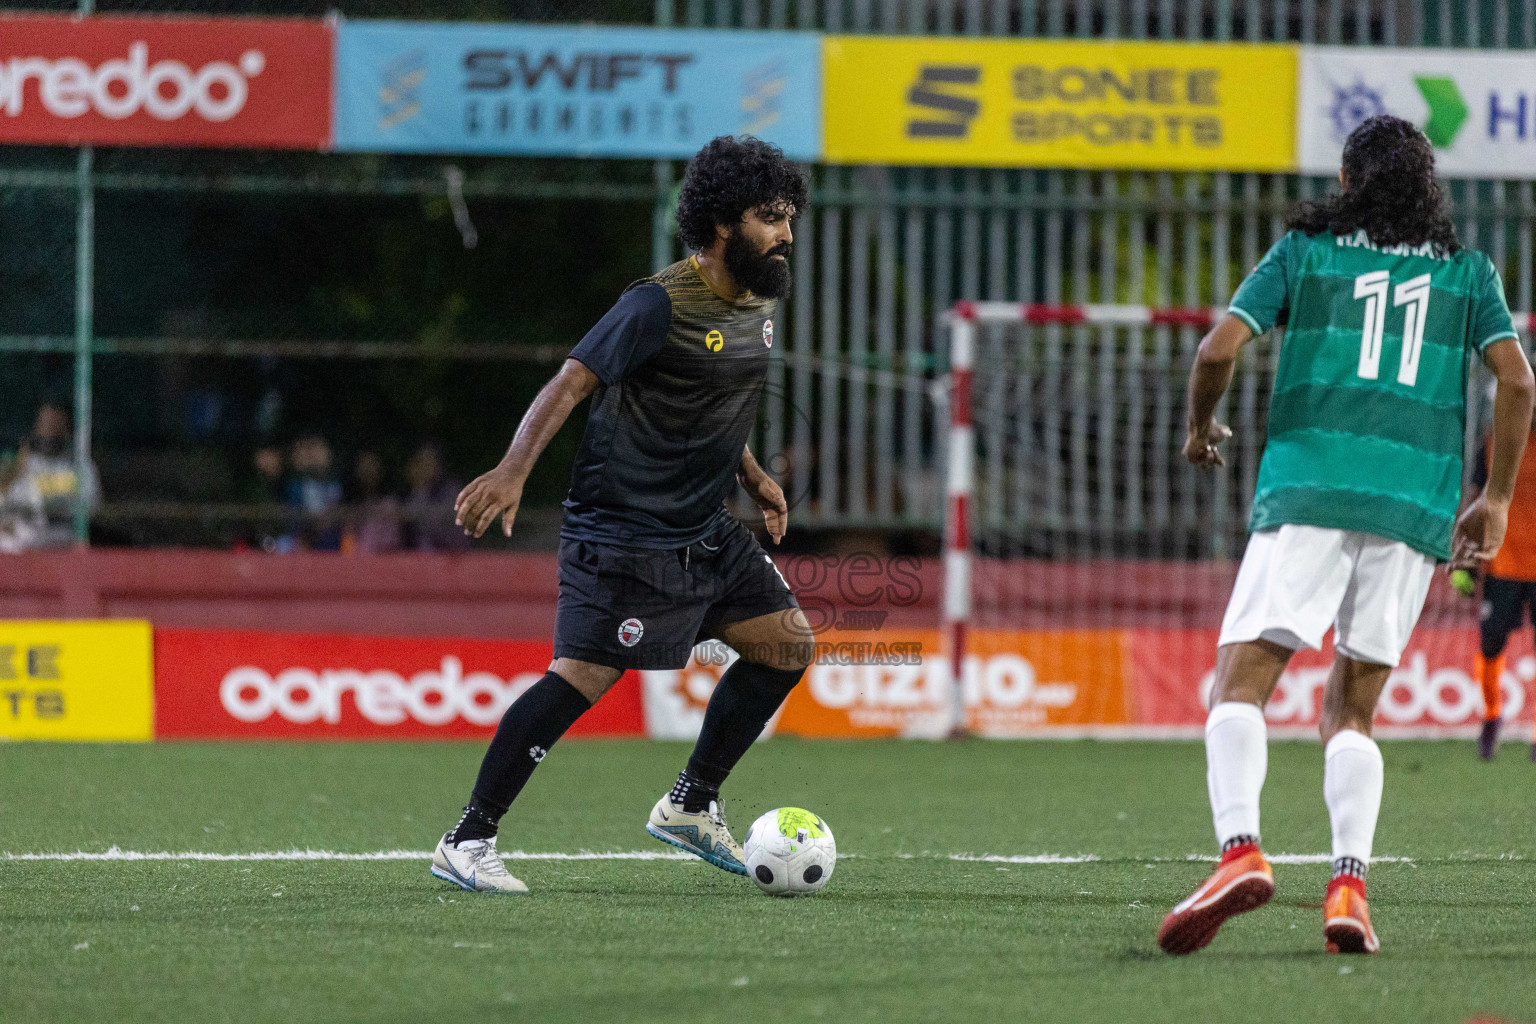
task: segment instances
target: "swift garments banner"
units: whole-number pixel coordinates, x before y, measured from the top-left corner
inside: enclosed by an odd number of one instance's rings
[[[331,127],[332,32],[324,22],[268,19],[26,16],[0,14],[0,143],[166,145],[316,149],[328,147]]]
[[[152,654],[150,625],[146,621],[0,621],[0,739],[140,741],[152,738]]]
[[[782,147],[792,158],[814,159],[820,155],[820,45],[815,34],[765,31],[738,32],[572,26],[344,22],[337,31],[337,146],[341,150],[688,158],[713,136],[750,133]]]
[[[192,629],[157,629],[156,737],[191,739],[384,739],[489,738],[507,707],[543,675],[552,657],[550,642],[280,633]],[[630,672],[572,728],[570,735],[640,735],[642,728],[638,683]]]
[[[1294,165],[1296,49],[1285,46],[1076,41],[897,38],[830,36],[824,42],[825,157],[829,162],[998,166],[1289,171]]]

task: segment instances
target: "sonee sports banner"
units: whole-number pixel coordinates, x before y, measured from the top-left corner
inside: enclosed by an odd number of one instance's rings
[[[1293,129],[1296,50],[1290,46],[1034,40],[899,38],[833,36],[825,40],[825,156],[828,162],[994,166],[1249,170],[1281,171],[1295,164]]]
[[[152,652],[150,623],[143,621],[12,621],[0,622],[0,740],[144,741],[152,738]]]

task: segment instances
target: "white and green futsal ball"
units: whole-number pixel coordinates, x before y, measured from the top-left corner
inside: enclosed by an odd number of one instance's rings
[[[747,874],[765,894],[776,896],[791,897],[816,893],[824,887],[832,875],[836,861],[836,843],[830,828],[817,814],[798,808],[785,807],[767,812],[754,821],[748,831],[744,845]]]

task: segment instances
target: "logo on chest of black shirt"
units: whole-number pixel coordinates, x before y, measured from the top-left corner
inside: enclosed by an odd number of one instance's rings
[[[720,352],[724,350],[725,342],[722,332],[716,329],[712,329],[705,334],[704,341],[705,347],[712,352]],[[773,343],[773,320],[765,319],[762,325],[762,340],[765,348],[771,348]]]

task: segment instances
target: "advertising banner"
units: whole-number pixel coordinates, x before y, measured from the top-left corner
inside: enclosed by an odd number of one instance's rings
[[[346,22],[339,27],[337,42],[337,149],[358,151],[690,158],[710,138],[724,134],[752,134],[779,145],[793,158],[814,159],[820,155],[820,38],[809,33],[657,30],[634,28],[370,22]]]
[[[332,35],[324,22],[264,19],[0,15],[0,143],[154,145],[320,149],[329,145],[331,123]]]
[[[968,728],[976,734],[996,738],[1107,734],[1199,737],[1203,728],[1216,657],[1217,630],[1163,628],[1023,631],[976,630],[964,676]],[[950,721],[949,669],[937,631],[881,629],[863,632],[832,630],[819,634],[817,658],[766,732],[810,737],[939,738],[947,733]],[[1421,628],[1389,681],[1375,721],[1381,736],[1458,736],[1481,723],[1482,693],[1471,672],[1478,634],[1472,629]],[[734,654],[718,643],[697,646],[686,670],[640,673],[647,736],[688,741],[697,735],[709,697]],[[1333,656],[1331,644],[1320,651],[1298,651],[1265,711],[1276,735],[1314,736]],[[1505,721],[1530,722],[1536,698],[1536,659],[1527,636],[1512,639],[1503,687]]]
[[[1385,113],[1406,118],[1422,128],[1436,149],[1437,170],[1443,175],[1463,177],[1536,178],[1536,52],[1338,47],[1309,46],[1301,49],[1298,146],[1302,172],[1335,175],[1340,167],[1343,143],[1350,131],[1366,118]]]
[[[552,657],[550,642],[279,633],[192,629],[157,629],[156,634],[155,736],[163,739],[421,739],[488,738],[513,700],[542,677]],[[641,735],[643,730],[638,680],[630,672],[570,730],[569,735]]]
[[[699,736],[708,702],[725,671],[737,660],[738,654],[722,643],[708,642],[697,646],[683,670],[644,670],[639,672],[646,734],[651,739],[693,741]],[[781,711],[770,720],[759,738],[771,737],[775,732]]]
[[[1484,704],[1480,686],[1471,673],[1478,640],[1475,629],[1419,628],[1397,668],[1392,673],[1377,709],[1375,727],[1379,734],[1450,735],[1481,724]],[[1133,630],[1128,633],[1135,690],[1136,721],[1139,725],[1196,729],[1204,723],[1206,699],[1214,678],[1217,630]],[[1315,734],[1321,709],[1321,699],[1333,659],[1331,636],[1321,652],[1302,650],[1294,655],[1264,713],[1271,726],[1306,735]],[[1524,632],[1511,641],[1503,688],[1505,721],[1530,721],[1536,661]]]
[[[1049,734],[1054,727],[1125,726],[1129,721],[1129,681],[1122,633],[1110,630],[1023,632],[982,630],[974,632],[964,674],[964,691],[970,729],[983,736],[1000,737]],[[776,726],[779,733],[804,736],[943,737],[950,726],[950,672],[937,631],[881,629],[875,632],[830,631],[818,637],[817,659],[786,703]]]
[[[152,739],[152,659],[151,630],[148,621],[0,621],[0,739],[143,741]]]
[[[899,38],[830,36],[825,39],[825,157],[829,162],[994,166],[1244,170],[1280,171],[1294,168],[1296,50],[1286,46],[1077,41]]]

